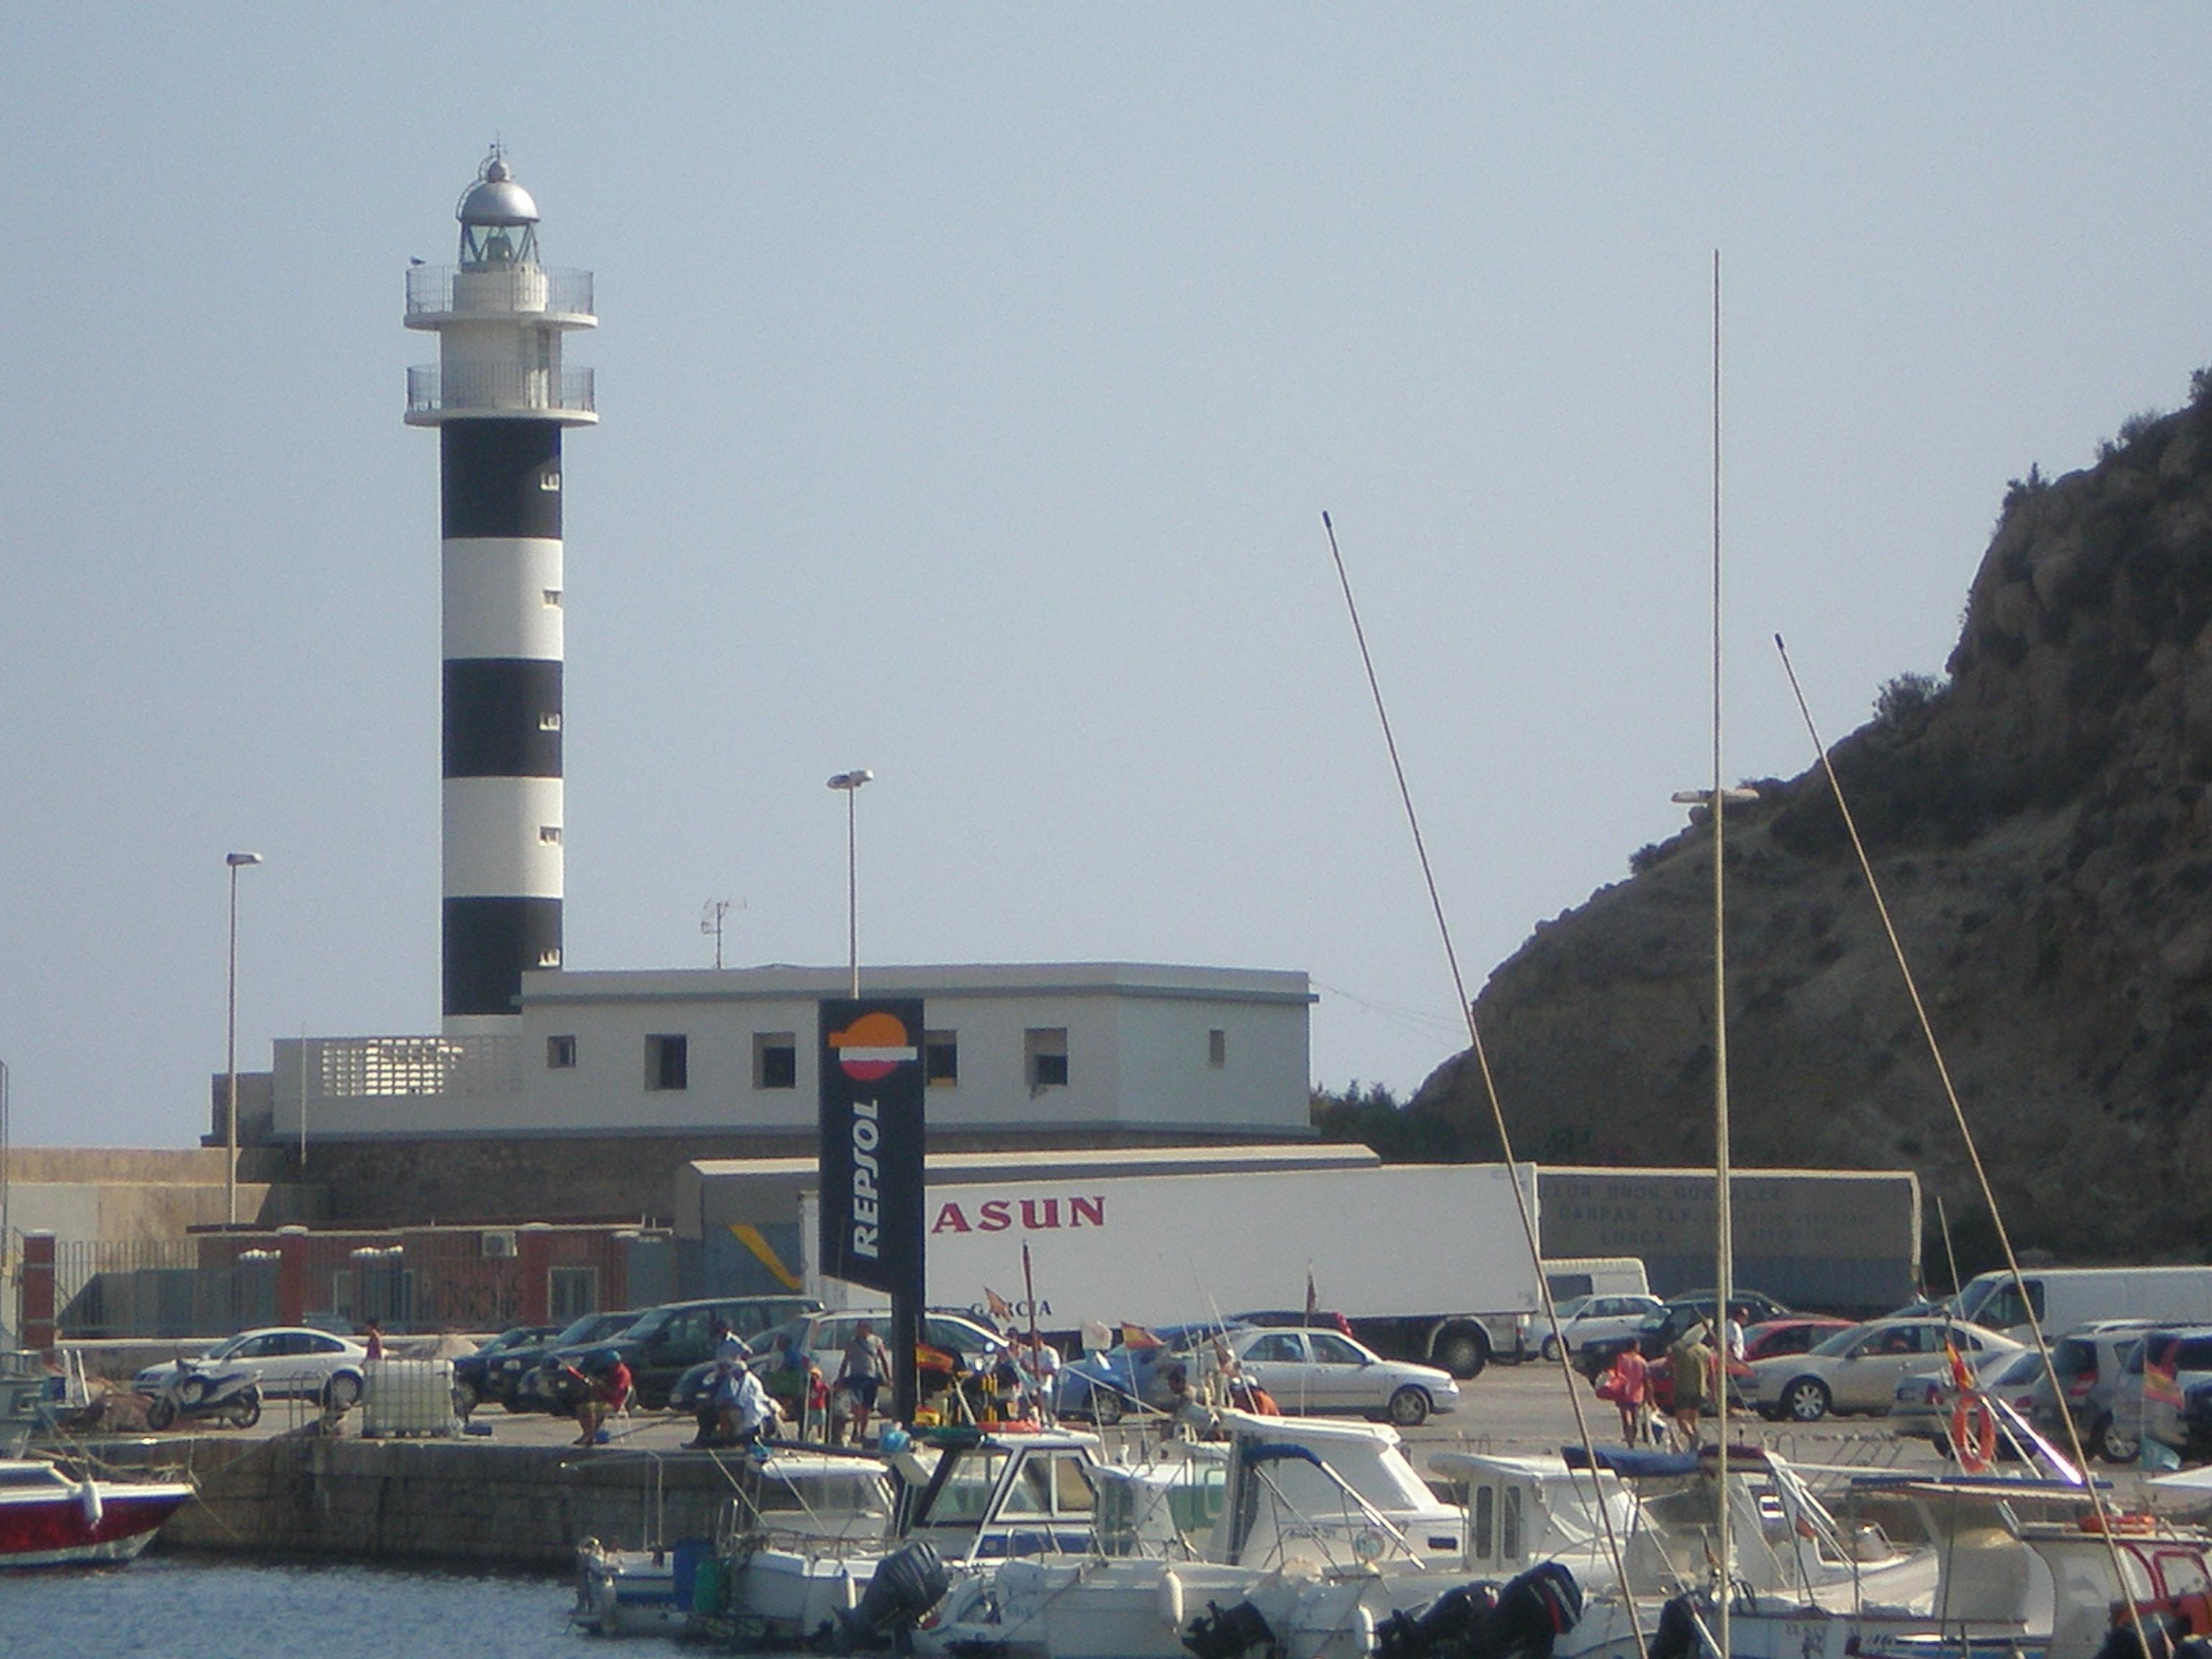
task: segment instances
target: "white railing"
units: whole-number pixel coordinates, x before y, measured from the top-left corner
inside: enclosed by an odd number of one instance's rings
[[[307,1043],[306,1069],[311,1102],[420,1096],[488,1096],[519,1094],[521,1087],[521,1042],[517,1036],[386,1036],[343,1039],[310,1039]]]
[[[406,285],[406,316],[413,320],[493,308],[575,318],[594,318],[594,282],[592,271],[529,266],[483,268],[426,264],[409,267]],[[464,294],[465,303],[457,303],[456,280],[465,275],[473,291]]]
[[[433,364],[410,367],[407,374],[408,414],[411,416],[470,412],[542,411],[591,416],[595,414],[595,377],[592,368],[535,369],[505,364]]]

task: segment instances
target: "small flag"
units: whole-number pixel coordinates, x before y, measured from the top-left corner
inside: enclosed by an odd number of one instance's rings
[[[998,1292],[985,1285],[984,1291],[989,1315],[994,1322],[1003,1328],[1011,1327],[1015,1322],[1015,1310]]]
[[[1164,1340],[1147,1328],[1139,1325],[1124,1323],[1121,1328],[1122,1342],[1125,1346],[1131,1349],[1158,1349],[1165,1346]]]

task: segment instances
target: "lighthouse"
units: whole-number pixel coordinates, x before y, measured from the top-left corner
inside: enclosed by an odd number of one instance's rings
[[[538,258],[537,207],[496,145],[459,201],[459,263],[450,266],[416,264],[408,271],[404,325],[438,335],[439,362],[409,369],[406,423],[440,431],[442,556],[442,1009],[447,1036],[498,1032],[515,1013],[523,971],[562,964],[563,878],[562,688],[563,659],[562,428],[597,423],[592,371],[562,368],[563,334],[596,325],[590,272],[545,268]]]

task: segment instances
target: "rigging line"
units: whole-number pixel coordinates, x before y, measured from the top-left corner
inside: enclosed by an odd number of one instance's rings
[[[1781,634],[1773,638],[1806,728],[1841,815],[1855,854],[1898,967],[1984,1201],[1987,1206],[2012,1281],[2018,1292],[2047,1380],[2061,1401],[2066,1396],[1985,1167],[1903,945],[1827,748],[1820,736]],[[2139,1644],[2150,1651],[2139,1610],[2125,1591],[2127,1582],[2110,1512],[2095,1481],[2087,1478],[2088,1462],[2072,1411],[2061,1413],[2077,1475],[2099,1520],[2116,1582],[2121,1586]]]
[[[1508,1175],[1545,1318],[1557,1346],[1559,1366],[1582,1445],[1589,1459],[1594,1504],[1603,1522],[1607,1550],[1627,1609],[1639,1659],[1650,1659],[1646,1638],[1636,1617],[1636,1601],[1603,1490],[1595,1445],[1572,1369],[1571,1359],[1542,1261],[1536,1224],[1522,1179],[1522,1165],[1516,1159],[1501,1102],[1463,976],[1371,654],[1329,513],[1321,515],[1453,981],[1459,1008],[1464,1012],[1470,1043]]]

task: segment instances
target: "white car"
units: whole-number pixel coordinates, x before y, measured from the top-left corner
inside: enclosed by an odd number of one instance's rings
[[[367,1351],[361,1343],[310,1328],[264,1328],[235,1334],[188,1364],[195,1370],[228,1372],[248,1370],[256,1373],[262,1395],[271,1397],[292,1395],[325,1399],[333,1405],[350,1406],[361,1397]],[[173,1363],[149,1367],[138,1374],[134,1384],[141,1392],[156,1393],[175,1372]]]
[[[1666,1304],[1654,1296],[1634,1294],[1590,1294],[1559,1303],[1555,1309],[1569,1355],[1589,1342],[1632,1338],[1663,1316]],[[1559,1359],[1559,1340],[1547,1331],[1540,1345],[1541,1357],[1548,1362]]]
[[[1846,1328],[1802,1354],[1784,1355],[1753,1362],[1747,1396],[1762,1416],[1810,1423],[1835,1413],[1887,1413],[1893,1407],[1897,1384],[1909,1373],[1930,1370],[1944,1359],[1947,1341],[1972,1364],[1992,1352],[2016,1352],[2023,1346],[1994,1330],[1939,1317],[1890,1317]]]
[[[1264,1389],[1283,1412],[1384,1416],[1401,1427],[1418,1426],[1431,1414],[1456,1407],[1460,1387],[1449,1372],[1424,1364],[1382,1359],[1352,1339],[1327,1329],[1258,1328],[1231,1331],[1225,1340],[1244,1377]]]

